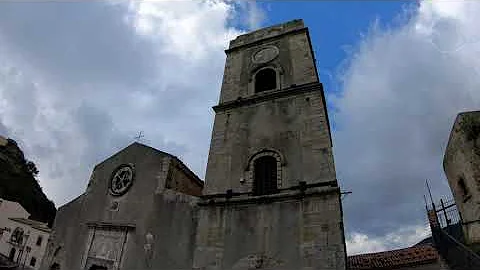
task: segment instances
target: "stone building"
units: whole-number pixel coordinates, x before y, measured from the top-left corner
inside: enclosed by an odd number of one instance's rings
[[[462,220],[464,236],[467,244],[471,246],[476,250],[480,250],[480,184],[480,111],[466,112],[458,114],[451,132],[444,158],[444,170]]]
[[[194,269],[212,270],[271,269],[346,269],[346,256],[340,190],[337,183],[333,158],[331,136],[322,85],[319,80],[308,30],[299,19],[236,37],[226,51],[227,58],[219,102],[214,108],[215,116],[205,180],[205,184],[176,157],[136,142],[95,166],[85,193],[59,209],[41,269],[95,270],[104,269],[161,269],[165,270]]]
[[[5,225],[7,229],[0,240],[0,253],[5,256],[8,256],[9,260],[15,262],[25,268],[25,265],[29,269],[40,269],[40,264],[45,253],[47,243],[51,230],[46,223],[41,222],[25,218],[9,218],[9,222]]]
[[[14,263],[13,265],[26,265],[28,268],[39,269],[41,261],[44,255],[46,248],[46,244],[51,231],[45,223],[30,219],[30,214],[17,202],[9,201],[4,199],[0,199],[0,256]],[[0,268],[5,267],[5,263],[0,260]]]

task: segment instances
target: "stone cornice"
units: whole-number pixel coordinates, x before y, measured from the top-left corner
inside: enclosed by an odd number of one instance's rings
[[[225,50],[226,55],[227,54],[231,52],[242,48],[254,46],[268,41],[277,39],[280,37],[294,33],[304,32],[308,32],[308,28],[307,27],[304,27],[300,28],[293,28],[293,29],[276,35],[268,36],[264,38],[255,39],[255,40],[243,43],[235,44],[231,44],[229,48]]]
[[[283,201],[300,200],[310,197],[316,197],[329,195],[334,194],[341,194],[339,187],[330,187],[320,190],[314,190],[306,192],[302,192],[298,191],[259,196],[231,198],[229,199],[224,198],[218,199],[211,199],[198,203],[199,206],[207,206],[205,207],[214,206],[238,205],[253,204],[266,204]]]
[[[306,197],[319,196],[323,196],[329,194],[341,194],[340,189],[336,180],[331,180],[333,181],[320,182],[309,184],[302,182],[297,186],[293,186],[288,188],[279,189],[279,193],[270,194],[266,195],[254,196],[250,192],[244,193],[233,192],[229,190],[225,193],[206,195],[202,196],[202,201],[197,204],[200,206],[212,206],[238,204],[254,204],[269,203],[288,200],[300,200]]]
[[[222,103],[217,105],[212,108],[216,113],[231,109],[254,104],[283,97],[286,97],[299,94],[300,93],[306,93],[310,92],[319,91],[323,94],[323,87],[322,83],[316,82],[297,86],[292,86],[288,88],[278,90],[259,93],[246,98],[240,98],[236,100]]]

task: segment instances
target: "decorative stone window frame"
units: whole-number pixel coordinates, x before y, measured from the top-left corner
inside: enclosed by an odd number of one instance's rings
[[[20,245],[22,244],[25,237],[25,233],[24,229],[20,227],[16,227],[13,231],[11,235],[10,236],[10,242],[16,244]]]
[[[273,64],[263,65],[253,69],[250,73],[249,85],[248,89],[249,95],[259,95],[267,92],[274,91],[282,89],[283,81],[283,76],[284,72],[282,67],[279,65],[275,64],[271,63]],[[272,69],[275,71],[276,77],[276,88],[274,89],[264,91],[260,92],[257,93],[255,88],[256,76],[260,71],[264,70],[267,69]]]
[[[258,158],[268,156],[274,157],[276,161],[277,177],[276,181],[278,190],[283,186],[283,180],[284,168],[286,164],[284,156],[278,151],[274,149],[269,148],[265,148],[256,152],[252,155],[250,157],[245,168],[245,184],[251,192],[254,186],[254,163]]]

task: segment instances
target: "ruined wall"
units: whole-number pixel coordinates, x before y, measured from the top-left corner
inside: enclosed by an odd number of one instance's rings
[[[201,196],[203,188],[203,182],[190,171],[186,166],[181,164],[177,160],[173,160],[170,167],[169,174],[166,180],[166,188],[168,188],[176,191],[182,193],[194,196]]]
[[[345,248],[338,189],[324,189],[324,194],[308,195],[302,199],[295,198],[266,201],[244,200],[232,200],[223,204],[219,202],[202,206],[199,212],[199,227],[196,240],[197,244],[195,252],[193,269],[220,269],[224,270],[261,269],[320,269],[324,270],[345,269]]]
[[[453,127],[445,154],[444,161],[444,169],[455,200],[464,224],[463,229],[468,242],[472,244],[475,243],[480,243],[480,148],[480,112],[470,112],[460,113],[457,117]]]

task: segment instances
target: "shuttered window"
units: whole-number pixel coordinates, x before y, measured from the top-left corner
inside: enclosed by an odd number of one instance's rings
[[[272,194],[277,192],[277,162],[275,158],[271,156],[264,156],[259,158],[254,161],[254,184],[253,193],[256,195]]]

